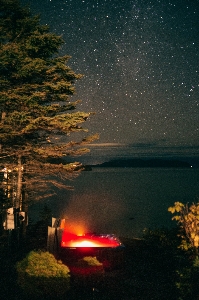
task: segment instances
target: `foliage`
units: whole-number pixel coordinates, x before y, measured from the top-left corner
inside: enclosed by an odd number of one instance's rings
[[[40,217],[41,219],[44,223],[45,224],[49,225],[52,219],[52,212],[50,208],[46,205],[45,204],[41,212],[40,213]]]
[[[77,261],[73,266],[70,266],[71,276],[72,276],[74,285],[78,287],[86,286],[89,287],[97,286],[99,283],[103,281],[104,275],[104,271],[103,264],[99,262],[97,258],[92,256],[85,256]]]
[[[50,196],[54,192],[50,191],[50,186],[66,188],[65,179],[73,179],[83,167],[79,162],[72,163],[68,160],[59,160],[64,157],[80,155],[89,152],[85,145],[98,138],[98,134],[81,138],[81,134],[88,131],[81,125],[93,114],[79,111],[74,112],[80,101],[71,102],[70,98],[75,92],[74,82],[82,78],[82,74],[77,74],[67,65],[71,56],[66,55],[62,56],[57,55],[64,42],[62,37],[50,32],[48,26],[40,25],[40,20],[38,16],[32,16],[28,8],[21,7],[19,0],[0,0],[0,119],[0,137],[1,159],[2,163],[12,170],[16,169],[20,158],[23,165],[24,187],[28,191],[34,192],[33,196],[41,190],[48,190]],[[74,141],[69,140],[70,133],[79,133]]]
[[[153,247],[164,249],[176,249],[176,246],[178,241],[176,241],[176,231],[175,229],[171,229],[163,228],[153,229],[153,230],[149,228],[144,230],[143,238],[147,244]]]
[[[187,202],[185,205],[179,202],[175,202],[173,206],[168,208],[168,211],[172,213],[172,214],[176,213],[176,215],[172,217],[172,221],[173,220],[177,221],[178,225],[179,225],[180,229],[181,244],[180,247],[185,250],[193,250],[196,255],[198,255],[199,239],[199,202],[197,203],[192,203],[190,206]]]
[[[185,204],[185,205],[179,202],[175,202],[173,206],[168,208],[168,211],[175,214],[172,219],[176,221],[180,230],[178,235],[181,240],[180,248],[185,251],[184,257],[179,264],[176,273],[176,286],[179,292],[179,300],[198,299],[199,293],[199,260],[198,256],[199,238],[199,203],[192,203],[190,206],[189,203]]]
[[[62,296],[70,287],[70,272],[67,266],[63,265],[61,261],[57,261],[53,255],[47,252],[35,251],[31,251],[24,259],[16,264],[16,266],[18,277],[18,284],[22,289],[25,294],[37,299],[41,296],[42,300],[44,296]]]
[[[79,267],[94,266],[102,266],[102,263],[99,262],[96,257],[90,256],[87,256],[83,257],[84,258],[78,260],[77,264]]]
[[[177,275],[176,286],[178,290],[179,294],[179,298],[177,299],[181,300],[198,299],[199,293],[199,259],[195,257],[194,261],[189,261],[185,263],[187,264],[182,265],[177,271]]]

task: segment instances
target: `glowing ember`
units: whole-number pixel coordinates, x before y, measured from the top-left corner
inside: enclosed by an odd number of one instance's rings
[[[78,241],[80,242],[76,241],[78,242],[72,242],[72,247],[96,247],[97,245],[93,242],[85,240],[83,241]]]
[[[119,240],[115,235],[111,234],[99,234],[101,235],[93,234],[88,234],[80,236],[64,231],[64,232],[62,236],[61,247],[72,248],[87,248],[85,247],[92,248],[114,248],[122,246],[121,242]]]

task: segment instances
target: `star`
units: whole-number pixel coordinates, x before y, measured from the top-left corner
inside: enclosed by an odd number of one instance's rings
[[[166,4],[161,0],[151,2],[143,0],[139,1],[112,1],[110,6],[109,1],[103,0],[99,2],[94,0],[74,1],[23,0],[22,3],[29,3],[33,12],[41,14],[41,22],[50,26],[50,30],[63,37],[65,43],[59,53],[71,55],[70,65],[76,72],[84,74],[84,78],[76,84],[76,99],[82,99],[81,110],[96,111],[95,120],[89,121],[88,128],[91,133],[100,132],[100,142],[110,142],[115,141],[128,144],[137,143],[141,141],[150,142],[154,141],[166,144],[183,145],[198,144],[198,122],[199,114],[198,105],[199,101],[198,68],[199,59],[197,38],[199,14],[196,3],[188,3],[184,0],[180,3],[170,3]]]

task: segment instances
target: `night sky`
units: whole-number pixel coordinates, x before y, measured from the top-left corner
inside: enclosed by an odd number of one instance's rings
[[[76,94],[71,100],[81,99],[82,103],[78,108],[79,110],[96,112],[95,116],[85,124],[91,133],[100,133],[99,144],[109,144],[142,145],[146,147],[152,145],[162,147],[178,147],[186,149],[199,149],[199,1],[179,0],[91,0],[23,0],[22,3],[30,4],[32,14],[41,14],[41,23],[49,25],[51,31],[63,36],[65,43],[60,51],[61,55],[68,54],[72,56],[69,64],[75,72],[84,74],[84,78],[76,83]]]

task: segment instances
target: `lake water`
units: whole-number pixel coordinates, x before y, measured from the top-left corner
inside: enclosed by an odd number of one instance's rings
[[[45,203],[51,209],[55,217],[67,218],[68,226],[80,228],[84,227],[84,231],[94,231],[102,233],[114,233],[119,236],[132,237],[141,237],[144,229],[149,228],[171,227],[175,226],[175,222],[171,221],[172,215],[167,211],[169,206],[173,206],[174,202],[179,201],[184,203],[198,201],[199,197],[199,168],[193,168],[187,169],[147,168],[93,168],[93,170],[84,172],[77,178],[73,181],[74,191],[64,191],[58,193],[56,197],[32,205],[29,209],[29,217],[34,220]]]

